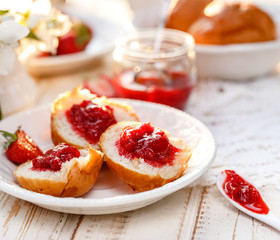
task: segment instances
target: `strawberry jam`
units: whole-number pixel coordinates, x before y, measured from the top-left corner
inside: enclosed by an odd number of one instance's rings
[[[223,188],[226,194],[233,200],[243,206],[247,209],[253,212],[261,214],[266,214],[269,212],[269,208],[263,200],[258,190],[251,184],[246,181],[235,172],[236,171],[230,170],[225,170],[226,176],[227,174],[226,179],[223,185]]]
[[[167,164],[172,165],[175,155],[179,150],[170,144],[169,140],[164,131],[158,128],[154,128],[150,123],[143,123],[134,127],[128,126],[124,128],[120,136],[120,140],[115,143],[117,147],[121,156],[124,156],[130,159],[137,158],[142,158],[147,163],[155,167],[160,167]]]
[[[80,153],[78,149],[70,145],[63,143],[62,143],[49,150],[42,156],[40,156],[32,160],[32,164],[33,164],[32,170],[40,171],[44,171],[48,170],[53,171],[60,171],[62,163],[67,162],[65,161],[70,161],[71,159],[80,157]]]
[[[101,135],[107,128],[116,122],[113,113],[113,109],[106,105],[99,105],[95,104],[88,100],[84,100],[81,104],[75,104],[66,112],[66,116],[73,128],[78,134],[86,139],[89,143],[94,144],[98,142]]]

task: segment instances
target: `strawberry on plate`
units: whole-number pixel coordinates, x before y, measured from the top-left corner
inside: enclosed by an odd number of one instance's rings
[[[84,88],[88,89],[91,93],[96,94],[98,97],[105,96],[109,98],[112,97],[116,97],[116,94],[114,89],[112,85],[112,78],[106,75],[102,75],[97,78],[89,79],[88,79],[84,82],[83,87]]]
[[[90,41],[92,37],[93,34],[91,29],[85,24],[81,22],[77,22],[79,23],[74,23],[70,31],[66,34],[62,36],[58,37],[58,41],[57,54],[55,55],[61,55],[75,53],[79,52],[84,50]]]
[[[6,140],[6,141],[4,145],[5,152],[8,159],[13,162],[19,164],[26,162],[27,160],[31,160],[39,156],[43,155],[43,153],[40,148],[36,145],[32,138],[27,135],[24,131],[19,128],[18,128],[14,134],[1,130],[0,129],[0,133]]]
[[[51,52],[47,52],[43,51],[45,52],[39,52],[41,53],[37,56],[40,57],[51,57],[52,55],[52,53]]]

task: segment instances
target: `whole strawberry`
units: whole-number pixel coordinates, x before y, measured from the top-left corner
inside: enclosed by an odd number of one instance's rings
[[[71,29],[68,33],[64,35],[59,37],[58,40],[57,55],[61,55],[75,53],[82,51],[86,48],[87,45],[90,41],[92,37],[92,30],[86,25],[80,22],[76,23],[74,23]]]
[[[40,149],[34,142],[31,137],[28,136],[24,131],[19,128],[18,128],[14,134],[1,130],[0,131],[0,132],[6,140],[4,147],[7,158],[11,161],[15,163],[20,164],[37,157],[43,155],[43,153]]]
[[[100,97],[101,96],[105,96],[109,98],[117,96],[116,95],[115,91],[112,85],[112,81],[110,77],[105,75],[103,75],[99,77],[101,78],[96,78],[88,79],[84,82],[83,87],[84,88],[88,89],[91,93],[95,94]]]

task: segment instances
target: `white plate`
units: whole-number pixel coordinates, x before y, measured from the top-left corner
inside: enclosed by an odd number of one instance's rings
[[[195,48],[196,52],[198,76],[201,77],[218,78],[232,80],[245,80],[267,74],[273,71],[280,60],[280,41],[279,37],[280,33],[280,19],[279,14],[280,8],[280,4],[265,1],[255,4],[257,5],[271,16],[275,23],[278,33],[278,39],[274,41],[255,43],[220,45],[207,45],[197,44]]]
[[[80,214],[104,214],[120,212],[136,209],[151,204],[180,189],[187,186],[202,175],[210,167],[214,160],[216,149],[215,141],[211,133],[202,123],[191,116],[181,111],[163,105],[134,100],[120,100],[128,102],[133,106],[142,122],[150,121],[155,126],[163,128],[169,131],[171,135],[181,138],[193,149],[193,154],[189,162],[189,166],[183,176],[178,179],[159,188],[144,192],[134,192],[124,183],[114,175],[105,167],[102,169],[97,182],[91,191],[79,198],[62,198],[50,196],[29,191],[20,187],[13,175],[16,166],[7,159],[4,153],[0,156],[0,190],[19,198],[28,201],[45,208],[61,212]],[[14,132],[19,125],[32,137],[42,150],[46,150],[53,146],[50,137],[50,105],[38,107],[9,117],[0,122],[0,129]]]
[[[72,18],[75,18],[80,20],[87,24],[93,31],[94,35],[92,39],[85,50],[81,52],[77,53],[50,57],[34,58],[28,61],[27,66],[29,72],[34,75],[46,75],[62,73],[69,71],[73,71],[79,69],[84,66],[106,53],[110,52],[114,47],[114,40],[118,37],[122,30],[122,27],[119,25],[109,21],[92,15],[84,12],[78,9],[74,9],[70,7],[64,7],[62,10]]]

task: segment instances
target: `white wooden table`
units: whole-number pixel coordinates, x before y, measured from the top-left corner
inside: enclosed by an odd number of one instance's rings
[[[27,202],[0,192],[0,239],[60,239],[64,240],[79,239],[165,239],[169,240],[176,239],[255,239],[266,239],[273,240],[280,239],[280,233],[268,226],[244,214],[228,204],[218,191],[215,182],[216,173],[226,168],[239,170],[244,172],[254,179],[261,190],[264,198],[276,215],[280,217],[280,192],[277,186],[279,186],[280,150],[280,74],[276,72],[275,74],[258,79],[244,82],[231,82],[220,80],[200,79],[193,93],[186,110],[195,117],[202,121],[212,132],[216,139],[218,151],[215,162],[205,175],[196,182],[194,186],[185,188],[149,206],[134,211],[105,215],[74,215],[47,210]],[[92,63],[92,68],[62,76],[39,78],[37,82],[40,88],[40,94],[36,105],[40,105],[51,101],[61,92],[72,89],[84,80],[85,74],[92,77],[110,68],[110,60],[103,63]],[[266,164],[263,164],[263,158],[266,158]]]
[[[149,206],[137,210],[115,214],[90,216],[86,215],[76,215],[50,211],[6,194],[0,191],[0,239],[41,239],[77,240],[84,239],[125,239],[130,240],[155,239],[170,240],[176,239],[215,240],[224,240],[231,239],[240,240],[247,239],[276,240],[280,239],[280,233],[268,226],[244,214],[228,204],[218,191],[215,182],[217,173],[224,169],[235,169],[244,173],[254,180],[262,192],[264,198],[271,209],[280,219],[280,149],[280,68],[275,74],[248,81],[232,82],[215,79],[200,79],[185,110],[203,122],[212,132],[216,140],[218,150],[214,165],[196,183],[173,194]],[[40,89],[39,97],[35,105],[39,105],[50,102],[60,93],[66,90],[70,90],[82,82],[86,73],[92,76],[110,70],[110,62],[106,61],[104,65],[94,61],[91,68],[66,75],[36,79]],[[109,0],[114,7],[108,12],[97,8],[96,1],[83,0],[84,7],[102,15],[106,13],[111,19],[122,20],[128,16],[117,16],[117,12],[124,8],[119,8],[116,1]],[[81,2],[73,0],[69,2]]]

